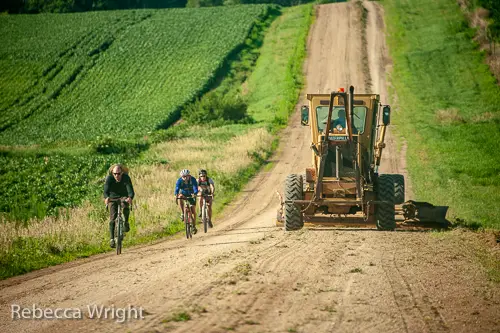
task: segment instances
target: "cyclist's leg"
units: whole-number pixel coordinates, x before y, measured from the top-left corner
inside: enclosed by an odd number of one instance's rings
[[[122,208],[123,208],[123,212],[125,220],[124,227],[124,232],[129,232],[130,230],[129,219],[130,211],[129,204],[126,202],[124,202]]]
[[[205,200],[207,200],[208,216],[209,223],[211,227],[213,226],[212,223],[212,203],[213,199],[214,198],[210,197]]]
[[[199,212],[198,217],[202,217],[202,212],[203,202],[204,198],[203,195],[200,195],[199,204],[200,209]]]
[[[207,200],[208,214],[209,219],[211,222],[212,212],[212,198],[210,198]]]
[[[196,213],[195,208],[196,202],[196,198],[194,198],[190,197],[186,199],[189,203],[189,204],[186,209],[189,211],[189,214],[191,218],[192,231],[193,235],[197,233],[196,224]]]
[[[181,220],[184,220],[184,202],[183,198],[179,198],[177,199],[181,214]]]
[[[184,210],[184,214],[183,214],[185,218],[184,222],[187,223],[189,223],[191,226],[191,234],[196,234],[197,232],[195,225],[193,222],[194,221],[194,217],[192,211],[192,206],[187,202],[191,199],[186,199],[185,207]]]
[[[114,238],[115,221],[117,216],[118,210],[117,202],[108,202],[108,207],[110,214],[109,228],[110,236],[110,246],[114,248],[115,243]]]
[[[192,216],[193,220],[193,225],[196,225],[196,199],[193,200],[193,205],[191,207]]]

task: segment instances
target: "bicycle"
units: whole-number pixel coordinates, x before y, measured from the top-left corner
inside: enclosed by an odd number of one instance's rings
[[[186,237],[188,239],[192,238],[194,226],[192,224],[194,220],[191,208],[193,205],[188,199],[192,198],[191,199],[195,200],[196,199],[192,196],[188,197],[181,197],[176,199],[180,200],[184,200],[184,218]]]
[[[114,236],[116,247],[116,249],[117,255],[121,254],[122,248],[122,244],[124,236],[124,225],[125,219],[124,219],[122,207],[124,203],[125,203],[127,198],[121,198],[111,199],[110,197],[109,202],[113,202],[120,201],[120,203],[117,208],[118,209],[117,214],[115,221],[114,232]],[[109,206],[106,207],[109,209]]]
[[[203,204],[201,208],[201,215],[202,221],[204,228],[204,232],[207,233],[209,225],[209,218],[208,209],[207,198],[213,198],[213,195],[202,194],[201,196],[203,197]]]

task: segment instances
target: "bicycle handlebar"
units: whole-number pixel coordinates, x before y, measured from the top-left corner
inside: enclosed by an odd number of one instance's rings
[[[109,203],[110,202],[112,201],[117,202],[115,201],[127,202],[125,201],[129,198],[127,197],[122,197],[120,198],[108,198]]]
[[[127,203],[127,201],[128,197],[121,197],[119,198],[108,198],[108,204],[104,204],[106,205],[106,209],[108,209],[108,206],[109,202],[116,202],[120,201],[122,203]],[[130,203],[129,208],[131,210],[132,210],[132,206]]]

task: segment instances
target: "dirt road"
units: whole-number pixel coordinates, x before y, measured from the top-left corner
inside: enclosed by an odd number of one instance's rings
[[[272,169],[257,175],[224,216],[208,234],[197,234],[191,242],[180,237],[150,246],[126,248],[121,256],[101,255],[29,274],[0,282],[0,332],[219,332],[233,331],[240,332],[500,332],[500,287],[490,282],[475,253],[473,241],[456,231],[446,234],[414,232],[384,232],[362,229],[304,230],[288,233],[273,225],[278,202],[275,191],[282,188],[286,175],[302,171],[310,161],[308,128],[300,126],[297,112],[285,132]],[[387,59],[385,54],[382,13],[376,2],[364,2],[369,14],[366,33],[370,54],[365,64],[361,42],[362,28],[358,8],[354,3],[331,4],[317,7],[317,18],[310,35],[307,64],[307,92],[328,91],[350,84],[356,86],[356,92],[369,92],[366,82],[371,82],[372,90],[380,92],[383,103],[387,103],[384,76]],[[33,304],[40,309],[66,309],[66,316],[84,317],[79,319],[42,320],[11,319],[13,305],[33,310]],[[382,172],[404,172],[404,164],[391,145],[384,153],[387,162],[382,166]],[[90,319],[87,306],[103,306],[115,311],[115,319],[109,311],[107,319]],[[121,323],[120,317],[131,305],[136,311],[129,311],[130,318]],[[370,67],[370,76],[363,75],[364,65]],[[144,319],[135,319],[142,313]]]

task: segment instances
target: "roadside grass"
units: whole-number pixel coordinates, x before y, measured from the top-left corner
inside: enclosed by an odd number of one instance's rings
[[[310,4],[282,9],[282,15],[273,22],[259,51],[260,55],[254,70],[248,73],[248,80],[239,85],[241,89],[230,90],[230,93],[240,93],[247,87],[252,87],[245,95],[248,99],[249,111],[252,116],[261,119],[253,124],[235,124],[216,127],[206,126],[191,126],[184,123],[152,134],[148,139],[152,145],[138,157],[129,162],[130,172],[137,195],[134,209],[131,214],[131,230],[126,236],[124,246],[145,243],[173,234],[183,229],[174,197],[174,186],[180,169],[188,168],[194,173],[204,167],[214,179],[217,187],[214,207],[215,221],[223,209],[267,161],[277,146],[277,130],[286,125],[288,115],[293,111],[301,87],[302,65],[305,55],[306,39],[314,9]],[[30,220],[24,225],[0,220],[0,279],[24,273],[77,258],[108,251],[108,218],[100,197],[92,197],[80,207],[69,209],[61,216]],[[253,98],[254,94],[268,100],[267,109],[255,105],[261,98]],[[267,81],[277,77],[282,79],[271,86],[266,85]],[[266,72],[259,69],[267,63]],[[268,110],[277,110],[271,117]],[[267,40],[281,41],[277,44]]]
[[[312,5],[303,5],[284,9],[284,15],[277,18],[276,23],[272,24],[268,32],[255,69],[245,84],[245,92],[248,96],[248,111],[255,121],[276,128],[284,128],[287,123],[288,116],[295,106],[301,88],[304,82],[304,77],[302,71],[302,65],[306,55],[306,41],[310,26],[314,19]],[[302,41],[291,46],[290,40]]]
[[[473,41],[474,31],[469,28],[457,4],[446,0],[383,0],[388,33],[387,40],[393,62],[393,68],[390,74],[390,92],[393,108],[393,121],[400,136],[404,137],[408,144],[407,161],[414,192],[419,200],[450,207],[448,218],[469,226],[480,225],[484,228],[500,229],[500,156],[497,152],[500,139],[500,88],[484,61],[484,55]]]

